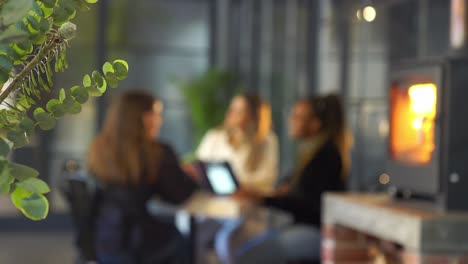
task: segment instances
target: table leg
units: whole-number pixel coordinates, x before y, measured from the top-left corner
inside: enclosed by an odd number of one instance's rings
[[[189,232],[190,240],[190,263],[193,264],[197,264],[198,260],[197,262],[198,255],[197,252],[197,222],[196,217],[195,217],[191,215],[190,218],[190,234]]]

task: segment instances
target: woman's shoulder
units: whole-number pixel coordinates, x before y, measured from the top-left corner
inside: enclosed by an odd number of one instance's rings
[[[226,130],[221,127],[216,127],[218,128],[213,128],[208,130],[205,135],[205,137],[221,137],[227,135]]]
[[[277,149],[279,144],[277,135],[272,131],[266,136],[263,142],[264,146],[269,149]]]
[[[341,162],[341,155],[339,150],[336,144],[330,140],[326,142],[325,142],[316,155],[317,159],[331,161]]]
[[[202,142],[218,142],[225,141],[227,137],[227,135],[226,131],[222,128],[214,128],[209,130],[205,133],[205,134],[202,140]]]
[[[164,156],[170,155],[174,155],[175,157],[175,151],[173,147],[168,143],[163,141],[159,141],[159,140],[157,141],[153,141],[152,143],[152,147],[159,150],[163,155]]]
[[[277,143],[278,141],[278,137],[274,131],[272,131],[267,135],[266,140],[268,142]]]

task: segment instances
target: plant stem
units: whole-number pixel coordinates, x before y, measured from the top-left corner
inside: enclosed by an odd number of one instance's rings
[[[41,63],[42,60],[55,46],[56,45],[54,41],[50,41],[50,42],[46,44],[32,60],[15,76],[14,77],[11,83],[1,92],[0,97],[0,104],[4,102],[5,98],[6,100],[10,94],[15,91],[16,87],[19,83],[23,81],[24,78],[28,76],[28,75],[37,65]]]

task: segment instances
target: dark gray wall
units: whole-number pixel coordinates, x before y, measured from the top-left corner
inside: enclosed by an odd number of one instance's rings
[[[185,106],[185,102],[178,85],[183,81],[187,81],[206,70],[209,66],[210,44],[210,1],[164,0],[153,1],[139,0],[120,7],[124,10],[112,10],[111,17],[119,17],[120,12],[127,12],[127,19],[118,35],[121,41],[111,39],[110,51],[108,57],[125,57],[131,66],[128,79],[123,83],[122,88],[142,87],[149,90],[162,99],[165,106],[164,116],[165,120],[162,132],[162,139],[172,144],[181,155],[192,150],[192,138],[189,114]]]

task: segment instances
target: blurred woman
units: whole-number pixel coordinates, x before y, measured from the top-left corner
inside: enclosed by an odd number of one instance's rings
[[[257,193],[247,192],[239,193],[240,197],[254,200],[266,206],[278,208],[291,213],[294,218],[294,224],[280,231],[276,238],[289,261],[313,260],[318,261],[320,257],[321,198],[323,193],[329,191],[345,191],[345,180],[350,168],[350,150],[351,144],[350,135],[347,130],[342,106],[339,97],[334,94],[322,97],[312,97],[300,100],[296,102],[289,120],[289,131],[290,137],[298,142],[298,157],[296,165],[287,182],[278,189],[275,195],[269,195],[265,196]]]
[[[267,193],[272,191],[276,182],[278,166],[278,144],[276,136],[271,130],[272,125],[271,116],[271,110],[269,104],[264,101],[259,97],[254,95],[243,94],[233,98],[225,117],[224,123],[221,127],[213,129],[207,132],[196,152],[198,159],[205,161],[228,161],[232,167],[242,188],[262,193]]]
[[[179,204],[186,200],[196,189],[194,182],[182,172],[175,154],[171,147],[156,140],[162,124],[162,116],[163,106],[161,101],[146,93],[133,91],[124,93],[113,102],[107,114],[103,129],[92,142],[89,152],[88,161],[89,170],[103,186],[102,196],[99,206],[96,227],[96,240],[98,261],[103,264],[144,263],[179,263],[176,256],[181,254],[177,252],[181,237],[171,219],[155,218],[150,215],[146,206],[149,199],[155,196],[170,203]]]
[[[276,135],[272,132],[271,109],[269,104],[256,95],[242,94],[233,98],[225,115],[224,123],[219,127],[209,130],[202,140],[196,152],[197,159],[204,161],[227,161],[231,166],[241,188],[253,191],[257,193],[267,194],[272,192],[276,183],[278,167],[278,144]],[[199,228],[198,242],[201,252],[205,250],[219,230],[228,229],[242,224],[243,220],[220,221],[211,219],[206,219]],[[200,252],[201,259],[206,254]]]

